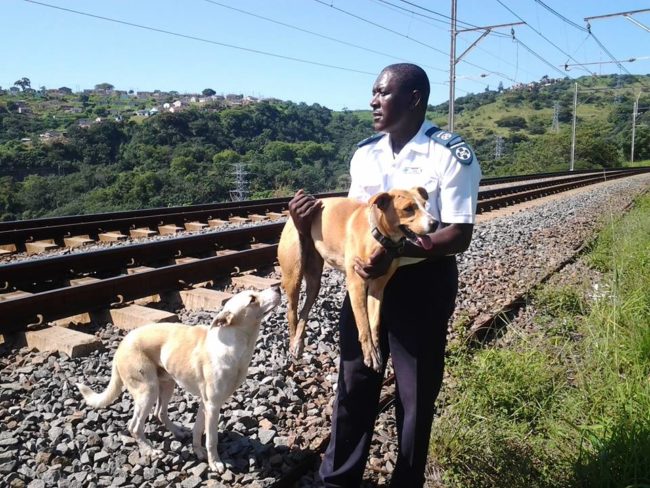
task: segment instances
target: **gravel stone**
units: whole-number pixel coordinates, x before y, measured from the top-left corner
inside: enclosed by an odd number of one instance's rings
[[[97,391],[105,389],[110,377],[113,354],[126,333],[110,324],[96,324],[80,329],[101,339],[106,348],[74,360],[63,354],[40,352],[0,343],[0,426],[0,477],[2,486],[58,487],[143,486],[269,487],[319,445],[328,434],[338,371],[338,311],[345,295],[344,276],[335,270],[325,268],[319,298],[311,313],[303,358],[295,359],[289,355],[285,300],[264,322],[245,383],[222,405],[218,448],[222,459],[231,462],[226,472],[218,476],[196,457],[190,441],[179,442],[151,416],[144,431],[154,447],[165,452],[162,460],[141,455],[134,439],[124,434],[133,411],[133,400],[127,392],[107,408],[93,409],[84,403],[74,384],[82,381]],[[620,213],[637,194],[650,188],[650,174],[607,182],[509,215],[499,216],[476,225],[471,247],[457,258],[459,267],[459,292],[454,320],[465,322],[488,317],[558,268],[602,225],[603,218]],[[379,416],[371,448],[370,459],[385,469],[394,465],[396,458],[394,411],[390,409]],[[189,429],[197,419],[198,399],[177,387],[170,403],[170,420]],[[195,312],[182,309],[174,310],[184,323],[209,325],[216,310]],[[318,486],[317,475],[310,471],[294,486],[301,488]],[[365,477],[380,487],[390,478],[369,470]],[[50,254],[12,257],[10,262],[55,256]],[[86,252],[106,245],[74,249],[66,253]],[[237,291],[226,283],[218,289]],[[608,292],[594,289],[594,294]]]

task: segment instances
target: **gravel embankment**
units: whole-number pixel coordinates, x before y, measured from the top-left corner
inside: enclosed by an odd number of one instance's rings
[[[59,487],[96,486],[164,487],[229,486],[260,487],[272,485],[329,432],[329,418],[337,371],[336,314],[345,293],[341,274],[326,270],[318,302],[312,311],[305,357],[294,363],[287,354],[286,301],[265,321],[246,381],[224,406],[219,427],[220,454],[232,464],[222,477],[208,472],[206,463],[197,461],[189,443],[179,443],[155,421],[150,420],[146,432],[151,441],[166,452],[164,458],[151,462],[141,457],[132,439],[123,434],[133,409],[128,392],[106,409],[88,409],[73,384],[82,381],[97,390],[107,387],[112,356],[124,333],[107,324],[84,329],[101,337],[107,349],[83,358],[71,359],[61,354],[48,354],[0,346],[0,486]],[[566,200],[561,199],[506,217],[502,217],[477,225],[471,248],[459,258],[461,288],[457,303],[457,315],[477,317],[497,310],[514,296],[529,288],[550,270],[573,253],[606,216],[619,214],[635,195],[650,188],[650,174],[596,186]],[[383,486],[395,459],[394,428],[391,409],[379,418],[370,464],[377,469],[368,471],[367,476]],[[171,419],[191,428],[198,405],[194,398],[178,389],[170,404]],[[185,323],[209,323],[214,312],[180,312]],[[316,486],[312,476],[304,476],[298,487]]]

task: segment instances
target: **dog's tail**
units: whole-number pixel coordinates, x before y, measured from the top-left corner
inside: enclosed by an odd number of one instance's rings
[[[101,393],[96,393],[89,387],[81,383],[75,384],[83,396],[87,404],[96,408],[106,407],[116,399],[121,394],[123,383],[116,366],[116,362],[114,360],[112,367],[112,372],[110,381],[105,391]]]

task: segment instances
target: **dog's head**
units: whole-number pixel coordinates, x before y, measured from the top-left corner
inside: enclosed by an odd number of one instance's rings
[[[416,187],[408,190],[396,189],[376,194],[368,201],[369,205],[374,206],[379,210],[377,221],[380,232],[393,239],[398,239],[403,236],[415,244],[426,249],[431,248],[431,242],[427,234],[434,232],[439,224],[426,209],[428,194],[425,188]]]
[[[274,286],[261,292],[248,290],[238,293],[227,301],[222,309],[213,320],[211,327],[240,326],[259,326],[263,318],[273,310],[280,302],[280,292],[279,287]]]

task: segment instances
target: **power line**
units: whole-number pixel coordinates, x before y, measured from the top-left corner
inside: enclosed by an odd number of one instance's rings
[[[419,5],[413,2],[405,0],[399,0],[403,3],[413,6],[422,10],[433,14],[442,17],[448,21],[452,20],[452,17]],[[472,28],[481,29],[481,27],[473,24],[456,19],[456,22],[468,27]],[[506,37],[508,36],[497,32],[492,33],[499,36]]]
[[[376,76],[375,73],[323,63],[285,55],[260,50],[221,42],[190,35],[175,32],[112,18],[66,8],[32,0],[24,0],[30,3],[50,8],[106,21],[173,36],[202,42],[238,50],[277,58],[307,64],[328,68],[351,72]]]
[[[496,1],[521,21],[525,23],[532,30],[554,47],[565,55],[570,59],[578,63],[578,61],[572,57],[572,55],[568,53],[558,46],[541,32],[533,27],[528,23],[520,16],[516,13],[509,7],[500,0]],[[587,69],[584,70],[588,71],[588,72],[593,75],[596,74]]]
[[[602,43],[593,33],[591,30],[591,26],[588,24],[589,33],[594,40],[601,48],[619,68],[627,74],[638,80],[640,84],[647,88],[648,87],[643,80],[638,78],[625,68],[621,62],[615,59],[615,58],[607,49]]]
[[[386,0],[370,0],[387,8],[393,7],[394,10],[404,15],[408,15],[405,12],[415,15],[415,19],[425,23],[434,27],[436,27],[435,25],[417,18],[420,17],[430,19],[448,26],[448,22],[431,17],[400,6]],[[504,63],[516,68],[515,65],[495,55],[489,51],[479,46],[476,46],[477,49]],[[493,30],[488,33],[492,35],[505,38],[509,38],[508,35]],[[475,27],[478,29],[482,29],[466,22],[458,21],[469,26]],[[533,74],[524,70],[526,72],[531,75]],[[442,13],[438,15],[444,16]],[[423,7],[418,7],[427,10]],[[409,4],[409,2],[404,2]]]
[[[374,26],[381,29],[392,33],[399,36],[410,40],[418,44],[433,50],[443,55],[447,56],[448,54],[441,50],[433,46],[427,44],[394,30],[371,21],[348,11],[327,3],[322,0],[313,0],[316,2],[325,6],[333,9],[352,17],[356,19]]]
[[[514,30],[512,30],[512,38],[523,47],[532,54],[544,63],[559,73],[564,77],[567,75],[564,73],[541,56],[516,37],[515,38]]]
[[[395,4],[386,0],[374,0],[375,2],[390,6],[397,10],[403,12],[407,12],[416,16],[432,20],[439,23],[444,25],[448,25],[448,20],[443,20],[436,18],[420,13],[414,11],[401,6]]]
[[[587,32],[587,29],[572,21],[561,14],[540,0],[533,0],[542,6],[553,14],[561,19],[566,23],[584,32]]]
[[[450,55],[449,54],[439,49],[394,30],[371,21],[353,13],[327,3],[322,0],[313,0],[316,2],[327,7],[331,8],[356,19],[374,26],[378,28],[392,33],[399,36],[407,39],[437,52],[446,56]],[[502,73],[488,69],[465,60],[462,60],[464,63],[495,75],[507,80],[515,82],[516,80]]]
[[[402,60],[405,58],[381,52],[355,44],[312,31],[290,24],[256,14],[255,13],[221,3],[214,0],[203,0],[209,3],[228,9],[266,21],[288,28],[322,38],[334,42],[359,49],[376,54],[394,59]],[[446,70],[422,64],[421,65],[433,70],[444,72],[446,72]]]

